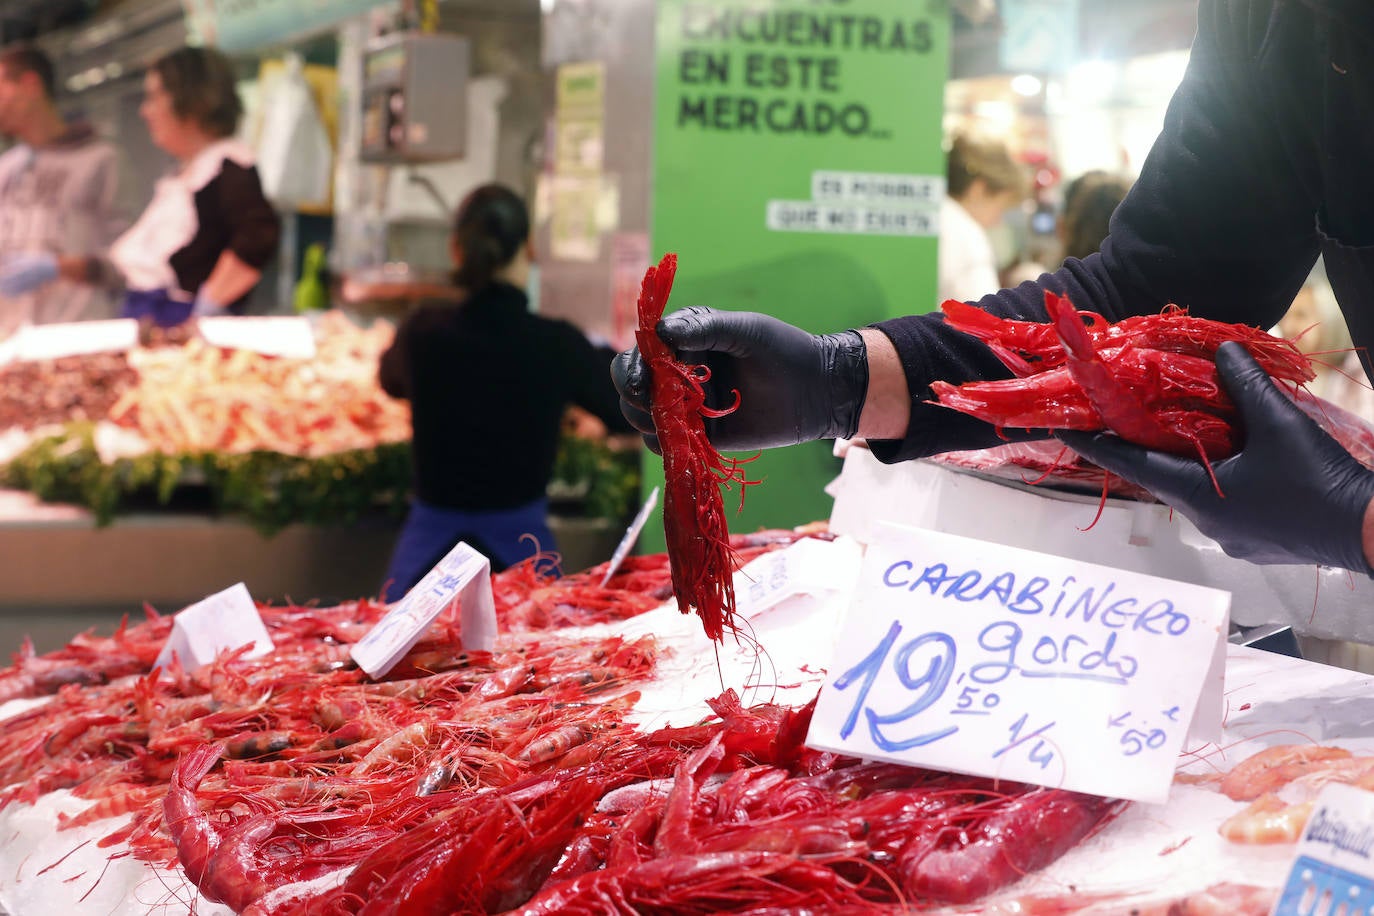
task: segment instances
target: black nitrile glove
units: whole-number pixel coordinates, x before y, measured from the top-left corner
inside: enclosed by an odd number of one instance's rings
[[[768,315],[691,307],[665,316],[657,326],[659,336],[684,364],[706,364],[712,374],[705,387],[707,407],[720,409],[733,403],[732,390],[740,393],[740,408],[725,417],[704,419],[706,431],[713,445],[721,451],[763,449],[828,438],[851,438],[855,436],[868,385],[867,348],[857,330],[830,335],[813,335]],[[622,413],[644,436],[649,449],[660,452],[650,412],[651,388],[647,367],[636,348],[619,354],[612,362],[612,379],[621,396]]]
[[[1224,497],[1218,495],[1201,461],[1144,449],[1112,435],[1062,431],[1055,434],[1088,460],[1148,490],[1192,520],[1200,531],[1215,540],[1228,555],[1262,564],[1316,564],[1374,574],[1364,555],[1362,536],[1363,519],[1374,492],[1374,473],[1362,465],[1276,388],[1272,379],[1239,343],[1226,342],[1216,351],[1219,376],[1239,409],[1245,444],[1237,454],[1214,463],[1213,469]]]

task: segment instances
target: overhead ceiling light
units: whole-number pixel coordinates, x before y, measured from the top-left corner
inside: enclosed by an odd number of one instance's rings
[[[1012,90],[1019,95],[1026,97],[1033,97],[1040,93],[1043,85],[1041,79],[1031,74],[1020,74],[1012,78],[1010,85]]]
[[[541,11],[546,14],[551,13],[555,6],[557,0],[540,0]]]

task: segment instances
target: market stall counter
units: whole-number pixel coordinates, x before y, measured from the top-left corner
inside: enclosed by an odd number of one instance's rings
[[[389,673],[369,680],[349,665],[346,651],[385,611],[368,604],[260,609],[277,650],[256,660],[232,653],[199,672],[149,678],[145,665],[169,628],[154,621],[97,647],[79,640],[47,664],[36,658],[0,673],[0,724],[9,739],[0,753],[0,904],[13,916],[51,913],[150,914],[191,907],[196,913],[429,912],[514,913],[604,911],[605,900],[663,913],[754,911],[766,903],[844,913],[902,912],[909,902],[935,912],[1177,913],[1219,894],[1245,894],[1227,913],[1267,913],[1292,855],[1292,845],[1242,846],[1217,831],[1247,806],[1223,793],[1221,775],[1271,744],[1320,744],[1363,755],[1374,750],[1369,677],[1242,647],[1226,650],[1226,719],[1220,741],[1186,746],[1167,804],[1124,804],[1072,793],[836,757],[799,746],[851,597],[862,549],[821,529],[734,537],[746,565],[735,580],[742,618],[740,639],[711,643],[697,619],[662,601],[668,574],[663,556],[633,557],[603,585],[605,566],[554,582],[521,567],[491,579],[501,632],[492,655],[462,651],[456,621],[445,614]],[[1023,807],[1096,812],[1066,833],[1003,828]],[[85,670],[84,685],[49,696],[19,689]],[[1008,856],[1011,868],[978,865],[985,846]],[[921,834],[931,816],[952,818],[958,830]],[[804,592],[778,587],[796,574],[811,577]]]
[[[70,505],[43,503],[24,491],[0,490],[0,556],[4,557],[0,605],[0,645],[6,653],[18,647],[23,636],[30,635],[41,649],[56,648],[77,632],[95,624],[107,632],[124,612],[138,613],[144,602],[165,613],[170,613],[241,580],[259,600],[317,599],[329,603],[378,592],[400,523],[382,512],[346,525],[289,525],[269,537],[245,520],[199,512],[160,511],[124,514],[100,527],[89,510]]]

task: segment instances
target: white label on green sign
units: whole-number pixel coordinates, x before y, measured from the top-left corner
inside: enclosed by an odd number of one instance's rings
[[[352,649],[350,654],[359,667],[374,678],[384,675],[418,642],[435,619],[456,601],[460,601],[460,623],[463,647],[470,650],[489,651],[493,648],[497,626],[490,577],[490,559],[460,541],[437,565],[398,602],[387,613]]]
[[[274,646],[245,584],[239,583],[183,609],[175,616],[172,629],[154,665],[165,669],[176,655],[185,671],[190,672],[213,661],[220,652],[237,649],[250,643],[253,647],[245,657],[255,658],[273,651]]]
[[[819,170],[812,173],[812,197],[815,201],[838,202],[855,202],[894,205],[923,204],[936,207],[945,195],[945,180],[944,176]]]
[[[805,201],[772,200],[767,203],[766,225],[769,230],[778,231],[911,236],[934,236],[938,234],[938,204],[925,207],[887,207],[848,203],[833,203]]]
[[[1166,801],[1179,752],[1216,647],[1226,631],[1230,594],[1213,589],[931,531],[884,524],[882,537],[869,547],[808,736],[808,745],[841,753],[1150,802]]]

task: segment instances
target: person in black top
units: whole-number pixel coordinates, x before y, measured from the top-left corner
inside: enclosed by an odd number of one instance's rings
[[[177,160],[175,169],[158,181],[151,201],[137,221],[112,244],[107,257],[67,254],[49,258],[42,270],[27,270],[17,292],[32,290],[60,276],[65,280],[124,289],[121,316],[148,319],[160,326],[175,326],[193,315],[239,314],[278,246],[280,219],[264,196],[251,149],[233,139],[243,112],[231,61],[211,48],[185,47],[164,55],[146,72],[141,112],[154,144]]]
[[[1068,296],[1077,308],[1099,312],[1112,322],[1177,303],[1200,317],[1270,328],[1284,312],[1320,254],[1367,373],[1374,377],[1374,37],[1374,5],[1363,0],[1200,0],[1197,34],[1186,74],[1169,107],[1163,128],[1134,186],[1114,214],[1102,250],[1020,286],[983,297],[977,305],[998,315],[1045,321],[1044,290]],[[1000,443],[992,426],[933,404],[930,382],[1004,378],[1009,374],[986,345],[947,327],[939,314],[907,317],[836,335],[815,336],[764,315],[690,310],[665,317],[659,334],[688,360],[712,367],[708,405],[728,404],[732,387],[740,390],[741,407],[729,416],[707,421],[713,443],[721,449],[755,449],[819,438],[865,436],[878,459],[889,462]],[[1227,343],[1216,354],[1221,377],[1240,410],[1245,443],[1236,455],[1213,464],[1222,499],[1200,462],[1147,451],[1109,435],[1061,434],[1083,456],[1151,490],[1187,516],[1232,555],[1261,563],[1320,564],[1374,575],[1374,472],[1370,472],[1286,400],[1239,343]],[[646,434],[652,435],[647,369],[633,350],[616,357],[613,370],[627,416]]]
[[[500,184],[489,184],[473,190],[458,207],[451,244],[456,269],[454,282],[466,294],[459,300],[422,304],[406,316],[380,362],[379,379],[385,392],[412,403],[414,499],[390,566],[384,597],[391,602],[401,597],[460,540],[489,556],[496,571],[557,547],[547,524],[546,488],[551,478],[565,407],[574,403],[598,417],[612,430],[629,431],[607,374],[609,355],[600,353],[574,325],[529,313],[525,287],[530,265],[528,212],[518,194]]]

